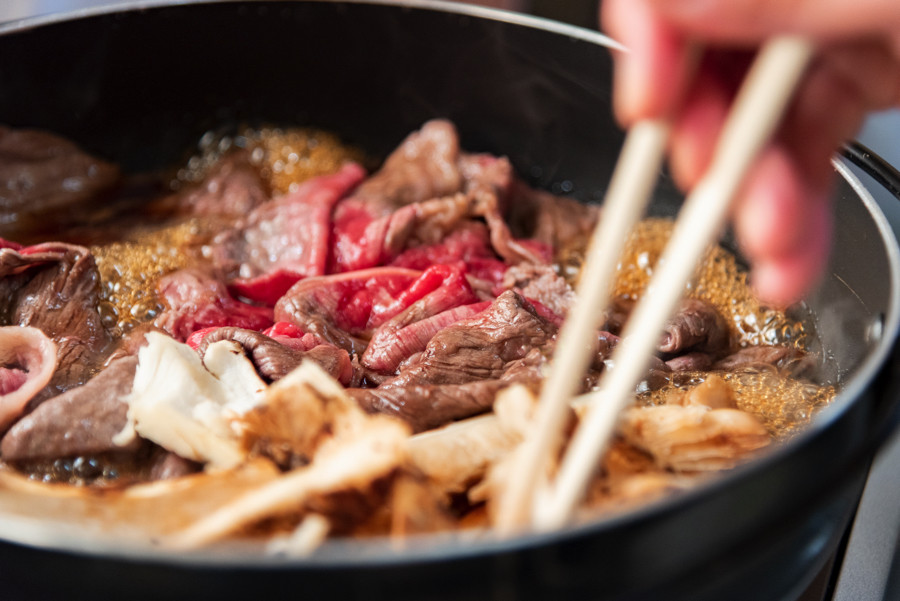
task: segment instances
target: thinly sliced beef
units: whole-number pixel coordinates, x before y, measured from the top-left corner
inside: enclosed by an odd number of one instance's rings
[[[660,352],[670,355],[681,354],[688,351],[707,353],[714,357],[726,353],[730,345],[730,331],[724,318],[716,308],[709,302],[697,299],[684,299],[674,315],[668,320],[658,346]]]
[[[728,371],[769,369],[777,368],[795,377],[809,377],[816,369],[816,356],[798,348],[787,346],[756,346],[744,348],[712,364],[712,369]]]
[[[406,323],[406,312],[394,318],[376,331],[361,359],[361,363],[365,368],[382,373],[392,373],[406,360],[425,349],[429,341],[442,329],[452,324],[476,315],[490,306],[491,302],[486,301],[477,303],[462,305],[410,323]]]
[[[71,142],[49,133],[32,130],[16,130],[0,126],[0,235],[14,233],[19,236],[48,230],[80,220],[88,215],[92,199],[117,183],[119,176],[118,167],[86,154]]]
[[[385,216],[370,220],[354,239],[346,235],[342,238],[336,233],[335,257],[339,259],[338,265],[334,267],[334,271],[347,271],[349,267],[361,269],[390,263],[407,248],[423,244],[437,243],[468,215],[469,199],[461,193],[453,196],[432,199],[404,206]]]
[[[401,386],[382,385],[374,389],[351,389],[347,392],[366,410],[372,413],[383,413],[400,417],[410,425],[414,433],[436,428],[449,422],[478,414],[490,410],[498,393],[503,389],[513,384],[524,384],[533,388],[537,387],[541,377],[541,367],[546,360],[536,348],[523,358],[510,363],[507,370],[496,379],[471,381],[457,384],[435,384],[411,382]]]
[[[348,353],[344,350],[329,344],[320,344],[305,352],[287,346],[259,332],[233,327],[224,327],[212,331],[203,338],[197,350],[202,358],[209,345],[222,340],[230,340],[240,344],[260,375],[270,382],[280,379],[298,367],[303,360],[310,360],[318,364],[333,377],[345,385],[349,383],[354,372]]]
[[[496,253],[510,264],[516,264],[521,262],[546,263],[552,259],[552,248],[540,241],[523,241],[515,238],[506,221],[505,216],[509,193],[513,182],[512,167],[507,159],[484,154],[463,155],[460,160],[460,168],[464,178],[464,189],[470,200],[469,216],[483,218],[488,226],[491,244]]]
[[[728,353],[731,348],[731,331],[724,317],[715,306],[705,300],[688,298],[681,301],[675,313],[667,322],[657,346],[657,351],[674,371],[708,369],[715,361]],[[623,297],[614,299],[609,310],[605,327],[616,334],[620,334],[635,305],[633,300]]]
[[[576,296],[574,291],[564,278],[558,275],[552,266],[543,264],[521,263],[509,268],[506,272],[503,282],[504,288],[517,290],[528,299],[535,300],[557,315],[564,318],[574,303]]]
[[[109,334],[103,326],[98,308],[100,277],[93,257],[86,248],[62,243],[45,243],[16,250],[10,247],[0,248],[0,325],[30,326],[39,329],[57,344],[57,369],[46,389],[37,395],[33,402],[38,402],[86,382],[96,368],[110,342]]]
[[[396,329],[454,307],[475,302],[477,299],[463,272],[454,265],[434,265],[429,267],[391,302],[387,304],[374,304],[366,327],[377,327],[391,320]]]
[[[522,358],[534,347],[543,347],[554,338],[558,329],[553,323],[540,316],[526,300],[511,290],[502,294],[488,309],[469,319],[458,322],[440,331],[429,343],[419,362],[408,367],[400,377],[407,381],[426,381],[432,383],[461,383],[472,380],[497,378],[503,373],[509,363]]]
[[[109,340],[96,309],[99,296],[99,276],[94,259],[87,248],[61,243],[46,243],[15,250],[8,248],[0,249],[0,315],[7,324],[36,326],[51,337],[71,336],[79,338],[90,346],[104,346]]]
[[[408,135],[385,161],[381,169],[365,181],[354,195],[352,203],[341,208],[364,207],[369,215],[376,218],[389,214],[399,207],[429,199],[451,195],[461,190],[462,179],[457,162],[460,154],[459,141],[454,125],[447,120],[433,120],[424,124],[421,129]]]
[[[425,270],[431,265],[442,264],[462,265],[470,279],[474,278],[475,282],[483,282],[485,290],[495,296],[499,293],[498,289],[508,266],[497,257],[490,245],[489,234],[485,224],[475,221],[467,221],[460,224],[439,242],[419,245],[409,247],[389,262],[390,265],[414,269]]]
[[[261,332],[284,345],[296,350],[307,351],[324,343],[319,338],[311,334],[305,333],[293,324],[285,322],[277,322],[272,326]]]
[[[586,246],[600,215],[600,208],[596,205],[583,204],[568,198],[558,197],[546,192],[532,189],[521,182],[515,181],[511,189],[507,220],[513,235],[519,238],[533,239],[558,252]]]
[[[243,149],[238,149],[219,160],[201,182],[163,199],[156,204],[155,208],[177,213],[204,216],[218,216],[243,217],[270,198],[270,192],[257,167],[251,163],[249,152]]]
[[[166,275],[158,281],[159,298],[164,302],[167,308],[155,319],[154,324],[180,341],[184,341],[194,332],[201,329],[217,326],[230,326],[258,330],[269,327],[273,322],[271,309],[243,303],[232,298],[221,281],[204,272],[194,269],[185,269]]]
[[[702,352],[689,352],[665,361],[665,365],[671,370],[675,372],[692,371],[706,371],[712,368],[713,358],[710,354]]]
[[[254,210],[234,228],[217,236],[214,242],[216,259],[227,271],[238,273],[238,279],[230,284],[240,296],[272,305],[300,278],[323,275],[327,267],[331,238],[331,214],[336,203],[360,183],[365,175],[363,168],[350,162],[335,174],[313,178],[302,185],[295,191],[262,204]]]
[[[422,353],[403,367],[398,375],[374,389],[350,391],[366,410],[396,414],[409,422],[416,431],[431,428],[451,420],[463,418],[488,409],[493,402],[493,394],[504,384],[488,384],[473,387],[480,391],[491,391],[491,394],[470,395],[472,387],[462,388],[455,394],[451,388],[440,391],[431,389],[443,386],[456,386],[493,380],[503,380],[504,374],[515,365],[519,365],[534,347],[540,348],[550,342],[557,332],[556,326],[538,315],[532,306],[516,293],[509,291],[501,295],[490,307],[471,318],[460,321],[441,330],[433,336]],[[454,394],[459,395],[458,403],[453,402]]]
[[[507,196],[512,182],[512,169],[507,159],[483,154],[460,154],[457,130],[447,121],[432,121],[413,134],[389,157],[380,171],[360,186],[354,195],[339,203],[335,211],[333,261],[331,271],[344,272],[391,263],[406,249],[438,244],[457,229],[467,227],[475,221],[486,221],[492,251],[509,263],[550,261],[550,250],[542,243],[517,240],[511,233],[504,219]]]
[[[462,182],[457,163],[459,155],[459,143],[454,126],[443,119],[427,122],[419,131],[411,133],[386,160],[381,169],[359,186],[353,196],[337,204],[334,217],[334,240],[332,272],[344,272],[372,267],[379,264],[384,248],[390,246],[384,242],[406,228],[414,215],[402,214],[397,218],[397,223],[391,224],[391,216],[398,208],[432,199],[451,196],[460,191]]]
[[[0,328],[0,432],[4,429],[22,413],[29,401],[33,398],[50,382],[56,366],[57,358],[56,344],[38,329],[29,327],[8,326]]]
[[[354,354],[363,354],[367,342],[361,337],[370,327],[370,318],[376,307],[391,305],[397,297],[422,274],[418,271],[395,267],[384,267],[328,276],[307,278],[298,282],[277,302],[274,313],[276,321],[294,324],[302,331]]]
[[[21,461],[33,459],[68,457],[121,450],[112,440],[126,425],[127,405],[122,399],[131,392],[137,361],[137,357],[126,357],[113,362],[85,384],[46,401],[12,427],[0,442],[0,452],[7,461]]]

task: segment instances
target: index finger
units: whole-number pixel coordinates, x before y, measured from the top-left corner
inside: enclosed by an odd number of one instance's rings
[[[618,120],[626,126],[638,120],[665,117],[675,110],[686,90],[693,60],[687,40],[674,28],[658,17],[657,13],[649,8],[644,0],[606,0],[602,5],[602,23],[608,33],[629,48],[629,52],[614,52],[615,66],[613,92],[614,109]]]

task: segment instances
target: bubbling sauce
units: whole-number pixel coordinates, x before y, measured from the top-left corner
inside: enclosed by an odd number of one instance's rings
[[[176,175],[173,185],[176,189],[186,184],[202,181],[209,169],[227,152],[234,148],[242,148],[250,151],[251,161],[260,167],[261,173],[275,193],[283,194],[295,190],[299,184],[312,177],[334,173],[347,161],[366,163],[366,156],[361,150],[343,143],[334,134],[311,128],[267,128],[247,129],[237,135],[223,135],[208,131],[200,140],[198,151]]]
[[[785,312],[764,306],[753,294],[747,280],[747,274],[733,254],[718,245],[708,251],[698,270],[695,278],[686,291],[687,296],[711,302],[728,320],[733,338],[741,346],[787,345],[805,348],[811,335],[808,324],[788,316]],[[833,386],[822,386],[788,377],[773,369],[722,374],[734,393],[738,408],[755,415],[772,435],[778,438],[788,436],[807,424],[817,409],[831,401],[837,392]],[[629,238],[618,268],[614,294],[631,299],[639,299],[653,274],[653,270],[675,226],[671,220],[654,218],[645,220],[636,226]],[[672,375],[669,383],[658,390],[646,393],[638,400],[649,404],[665,404],[671,395],[687,391],[703,381],[706,374],[689,372]]]

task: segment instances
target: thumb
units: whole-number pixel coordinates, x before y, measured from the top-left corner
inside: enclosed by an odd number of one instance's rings
[[[687,33],[708,40],[725,40],[753,43],[779,33],[796,33],[818,38],[854,37],[867,34],[884,34],[895,37],[900,26],[900,3],[895,0],[817,0],[647,0],[661,15]]]

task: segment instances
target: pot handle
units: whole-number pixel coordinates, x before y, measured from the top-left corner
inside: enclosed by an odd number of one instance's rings
[[[859,142],[853,141],[845,144],[841,150],[842,156],[861,169],[887,190],[900,201],[900,172],[878,155]]]

